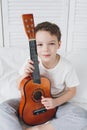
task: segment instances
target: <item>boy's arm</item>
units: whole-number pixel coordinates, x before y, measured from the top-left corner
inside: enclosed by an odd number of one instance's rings
[[[20,71],[20,75],[18,79],[17,80],[17,84],[19,91],[21,88],[20,83],[23,82],[21,81],[27,77],[29,77],[29,79],[32,75],[33,69],[34,71],[34,65],[33,67],[34,62],[31,60],[29,58],[20,70],[19,73]]]
[[[51,109],[61,105],[67,102],[75,96],[76,92],[76,87],[71,87],[73,88],[68,88],[68,89],[62,96],[55,98],[48,98],[42,97],[41,103],[45,106],[46,109]]]
[[[19,90],[21,89],[20,86],[21,81],[27,76],[23,75],[21,76],[19,76],[17,80],[17,86]]]
[[[67,102],[75,96],[76,92],[76,87],[70,87],[72,88],[68,88],[68,89],[65,93],[64,95],[63,93],[63,95],[59,97],[54,99],[54,104],[55,106],[59,106],[66,102]]]

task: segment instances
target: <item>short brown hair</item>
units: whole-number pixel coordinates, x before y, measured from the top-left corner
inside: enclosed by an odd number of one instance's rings
[[[38,24],[37,25],[35,28],[35,33],[38,33],[36,32],[43,30],[41,31],[46,31],[50,32],[51,35],[55,35],[57,37],[58,41],[61,41],[61,33],[60,29],[56,24],[49,22],[45,21],[47,22],[43,22]]]

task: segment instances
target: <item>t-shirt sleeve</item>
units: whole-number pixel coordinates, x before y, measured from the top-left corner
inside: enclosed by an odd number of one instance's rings
[[[65,83],[67,87],[77,87],[80,83],[78,77],[74,68],[72,67],[71,67],[67,74],[65,79]]]

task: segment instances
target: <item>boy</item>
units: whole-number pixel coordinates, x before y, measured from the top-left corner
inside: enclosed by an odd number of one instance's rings
[[[51,93],[53,98],[50,98],[42,97],[41,102],[45,107],[47,109],[51,109],[57,107],[58,107],[55,118],[54,118],[46,123],[41,125],[26,128],[26,130],[48,130],[46,129],[53,130],[71,130],[69,129],[76,130],[82,130],[87,124],[87,112],[81,108],[71,103],[69,103],[69,100],[73,98],[75,96],[76,92],[76,88],[79,84],[79,82],[76,74],[75,71],[72,66],[71,63],[64,58],[58,54],[57,55],[57,50],[60,48],[61,44],[61,34],[60,30],[58,26],[52,23],[48,22],[45,22],[38,24],[35,29],[36,35],[37,52],[40,59],[39,64],[40,73],[41,75],[46,77],[50,80],[51,84]],[[3,109],[0,109],[0,120],[4,118],[5,126],[1,124],[1,128],[4,130],[10,130],[8,129],[15,130],[22,130],[22,128],[18,120],[17,115],[17,109],[19,105],[16,104],[20,104],[16,101],[14,102],[9,101],[2,104],[1,107],[5,109],[1,110]],[[34,64],[32,60],[31,59],[26,62],[20,71],[20,77],[19,84],[23,78],[27,76],[30,76],[34,69],[33,63]],[[19,87],[21,94],[23,94],[23,90]],[[9,110],[6,110],[5,107],[10,109]]]

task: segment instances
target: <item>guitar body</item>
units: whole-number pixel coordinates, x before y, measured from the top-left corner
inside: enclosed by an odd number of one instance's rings
[[[48,79],[44,77],[41,77],[40,75],[38,63],[37,49],[36,44],[34,28],[34,24],[33,15],[31,14],[26,14],[22,16],[25,29],[25,31],[29,39],[30,55],[32,61],[34,61],[34,68],[35,68],[32,74],[32,78],[28,77],[24,78],[21,82],[20,84],[20,88],[22,88],[23,92],[20,103],[19,108],[19,114],[22,119],[26,124],[33,125],[38,125],[46,122],[52,118],[55,114],[56,112],[56,108],[48,110],[47,110],[41,102],[41,98],[43,95],[46,99],[46,97],[51,97],[50,87],[50,83]]]
[[[50,83],[48,79],[44,77],[41,77],[41,84],[37,84],[32,81],[34,80],[29,80],[25,83],[24,84],[24,96],[21,101],[20,104],[20,112],[23,120],[26,124],[31,125],[36,125],[44,123],[51,119],[55,114],[56,110],[56,108],[54,109],[47,110],[41,103],[41,96],[47,97],[51,97],[50,88]]]

